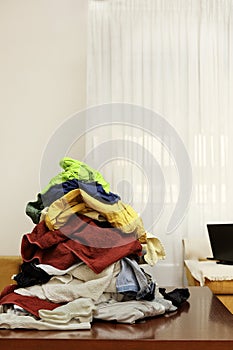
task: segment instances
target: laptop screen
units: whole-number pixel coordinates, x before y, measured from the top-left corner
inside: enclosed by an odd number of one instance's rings
[[[233,263],[233,223],[221,223],[219,224],[207,224],[207,228],[212,249],[214,259],[219,260],[225,262]]]

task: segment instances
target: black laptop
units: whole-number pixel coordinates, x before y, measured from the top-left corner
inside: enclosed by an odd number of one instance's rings
[[[211,245],[213,256],[211,259],[217,260],[217,263],[233,265],[233,223],[210,223],[212,224],[207,224],[207,228]]]

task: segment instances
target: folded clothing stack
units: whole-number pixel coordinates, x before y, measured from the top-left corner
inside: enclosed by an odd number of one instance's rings
[[[164,249],[159,239],[153,235],[146,233],[141,219],[132,207],[121,200],[120,196],[110,191],[110,187],[101,174],[84,163],[65,156],[60,163],[63,171],[53,178],[42,192],[38,194],[36,202],[29,202],[26,207],[26,213],[32,220],[35,226],[32,232],[23,235],[21,245],[21,254],[23,261],[21,272],[13,277],[18,285],[7,286],[0,295],[0,328],[66,329],[90,329],[93,319],[112,320],[125,323],[133,323],[145,317],[158,315],[176,310],[189,296],[188,290],[175,290],[176,302],[166,292],[161,293],[156,283],[140,266],[140,262],[148,263],[153,266],[158,260],[165,257]]]

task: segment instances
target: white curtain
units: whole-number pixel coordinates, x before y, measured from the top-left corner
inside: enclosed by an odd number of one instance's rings
[[[86,136],[87,153],[91,154],[102,142],[108,148],[107,159],[98,166],[112,186],[111,190],[120,193],[122,199],[131,203],[143,216],[153,180],[153,168],[149,174],[143,167],[143,152],[145,158],[153,154],[163,174],[165,187],[163,210],[158,214],[156,198],[148,210],[150,218],[156,213],[156,217],[150,229],[164,243],[167,254],[166,260],[155,267],[156,274],[168,267],[171,274],[160,283],[180,283],[182,274],[182,237],[202,237],[206,235],[206,221],[233,221],[233,56],[233,0],[107,0],[103,1],[89,0],[89,20],[87,90],[88,106],[92,107],[110,103],[123,103],[135,105],[149,110],[158,114],[174,129],[183,142],[188,153],[192,169],[192,194],[188,209],[182,222],[169,236],[166,231],[167,222],[185,183],[180,181],[172,152],[168,152],[166,141],[149,133],[147,129],[134,127],[134,117],[132,113],[129,125],[124,123],[124,118],[128,121],[123,110],[120,122],[116,123],[109,112],[109,123],[100,121],[99,127],[90,128]],[[114,156],[115,148],[121,145],[125,143],[124,156]],[[142,152],[142,163],[138,165],[138,151]],[[93,113],[88,116],[88,123],[92,126]],[[93,152],[93,163],[98,158],[98,152]],[[135,146],[130,148],[128,140]],[[140,145],[139,149],[134,144]]]

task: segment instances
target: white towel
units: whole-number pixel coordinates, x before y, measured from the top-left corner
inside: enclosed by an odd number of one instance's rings
[[[94,318],[108,321],[115,320],[121,323],[130,323],[130,324],[134,323],[138,320],[142,319],[146,317],[150,317],[160,315],[165,313],[165,307],[160,303],[152,301],[132,301],[120,302],[112,301],[112,302],[104,304],[99,305],[94,313]]]
[[[69,322],[73,319],[78,320],[82,323],[85,322],[91,322],[93,318],[92,315],[95,308],[93,301],[89,298],[80,298],[52,310],[47,310],[43,309],[39,310],[39,315],[42,320],[46,322],[58,324],[65,324]]]
[[[73,270],[78,266],[85,263],[82,262],[80,262],[71,266],[65,270],[63,270],[56,268],[51,265],[45,264],[41,264],[35,265],[38,267],[42,269],[47,273],[50,275],[54,275],[58,276],[59,275],[63,275],[68,273]]]

